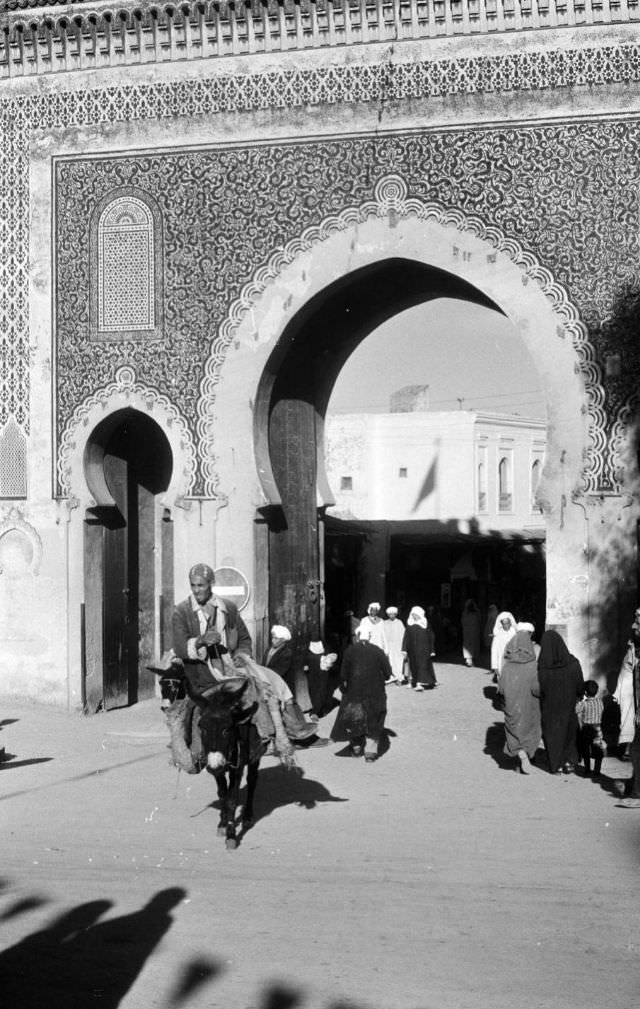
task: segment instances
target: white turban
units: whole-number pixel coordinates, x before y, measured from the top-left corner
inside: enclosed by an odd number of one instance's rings
[[[386,611],[387,615],[391,616],[392,615],[397,615],[398,611],[398,608],[394,606],[389,606],[391,607],[387,607]]]
[[[535,629],[533,624],[529,622],[518,622],[516,625],[516,631],[527,631],[533,633]]]

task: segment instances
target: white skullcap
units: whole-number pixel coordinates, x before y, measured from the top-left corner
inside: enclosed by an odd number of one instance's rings
[[[289,630],[285,627],[281,625],[274,625],[271,629],[271,634],[276,636],[278,639],[287,641],[291,640],[291,634]]]

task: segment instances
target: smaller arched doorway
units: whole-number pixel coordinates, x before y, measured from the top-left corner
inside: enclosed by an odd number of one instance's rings
[[[85,479],[97,504],[88,511],[85,523],[84,550],[85,597],[83,626],[84,706],[87,711],[124,706],[155,694],[155,676],[146,668],[157,648],[161,648],[172,603],[173,555],[170,516],[157,507],[157,498],[169,487],[173,466],[172,451],[166,436],[158,424],[140,411],[128,408],[115,411],[96,426],[86,444],[84,456]]]

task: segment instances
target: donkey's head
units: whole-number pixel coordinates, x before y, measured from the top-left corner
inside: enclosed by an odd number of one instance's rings
[[[199,726],[203,744],[207,757],[207,767],[213,773],[223,771],[230,759],[230,749],[236,741],[237,725],[249,715],[243,702],[248,683],[246,677],[234,677],[218,684],[206,697],[206,706],[200,717]]]

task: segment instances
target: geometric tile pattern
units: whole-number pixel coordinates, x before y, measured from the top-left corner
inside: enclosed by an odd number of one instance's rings
[[[621,283],[635,284],[638,260],[639,129],[635,120],[419,133],[273,144],[258,147],[120,158],[125,184],[151,191],[162,210],[166,237],[182,227],[203,254],[195,282],[188,279],[189,261],[178,271],[166,254],[167,321],[177,320],[181,359],[200,368],[221,349],[211,337],[224,322],[247,281],[298,235],[348,208],[370,200],[377,181],[395,172],[410,181],[410,198],[477,218],[514,242],[549,271],[585,324],[595,368],[616,345],[616,332],[611,320]],[[12,417],[26,434],[29,426],[28,277],[28,144],[32,127],[52,128],[343,102],[376,102],[421,96],[596,86],[640,80],[640,55],[636,46],[611,44],[556,52],[532,52],[392,64],[325,65],[239,74],[218,73],[210,78],[76,89],[69,74],[56,91],[10,96],[0,102],[0,394],[0,429]],[[64,330],[58,349],[60,370],[56,407],[58,434],[93,387],[105,387],[131,352],[130,345],[99,348],[81,363],[83,374],[76,384],[70,377],[71,344]],[[591,469],[601,487],[611,486],[614,478],[604,447],[611,426],[630,398],[629,377],[639,366],[637,347],[629,346],[622,374],[605,382],[600,463]],[[198,424],[198,381],[191,382],[196,392],[181,389],[170,347],[167,369],[136,369],[146,384],[179,403],[195,437]],[[204,172],[215,196],[205,208],[194,205],[180,225],[167,203],[190,195]],[[63,188],[71,175],[89,173],[88,163],[60,163],[57,184]],[[109,165],[96,158],[92,171],[109,175]],[[169,175],[172,186],[163,193],[156,189]],[[90,197],[96,201],[105,193],[98,185]],[[85,194],[78,192],[77,210],[80,215]],[[206,298],[195,289],[207,280]],[[199,472],[198,493],[204,490],[204,475]]]

